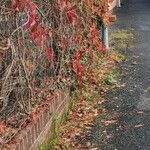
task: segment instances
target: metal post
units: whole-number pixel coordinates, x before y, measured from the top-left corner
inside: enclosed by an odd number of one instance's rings
[[[109,49],[109,40],[108,27],[104,25],[102,27],[102,39],[103,43],[106,47],[106,49]]]
[[[121,7],[121,0],[117,0],[117,7]]]

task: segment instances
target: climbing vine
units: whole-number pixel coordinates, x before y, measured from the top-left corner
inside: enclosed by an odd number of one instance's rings
[[[46,1],[38,0],[34,1],[30,0],[2,0],[0,3],[0,10],[1,16],[0,20],[3,20],[0,27],[0,82],[1,84],[0,89],[1,93],[0,100],[0,108],[1,122],[13,127],[17,124],[17,126],[21,126],[25,119],[33,110],[36,107],[46,101],[51,100],[53,96],[58,89],[71,88],[72,77],[76,78],[79,89],[82,89],[84,82],[91,82],[91,76],[89,72],[89,64],[92,65],[97,58],[105,52],[105,45],[102,44],[100,28],[102,24],[109,25],[109,5],[110,0],[50,0],[44,0]],[[32,112],[32,116],[31,121],[34,117]]]

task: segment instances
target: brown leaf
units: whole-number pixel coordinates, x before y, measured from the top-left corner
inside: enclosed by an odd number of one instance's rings
[[[108,121],[103,121],[101,122],[105,124],[105,126],[111,125],[109,124],[113,124],[117,122],[117,120],[106,120]]]
[[[98,150],[98,148],[90,148],[92,149],[88,149],[91,150]]]
[[[136,113],[140,114],[143,114],[145,112],[142,111],[140,111]]]
[[[5,132],[6,126],[4,124],[0,123],[0,133],[4,133]]]
[[[134,126],[136,128],[143,127],[145,125],[143,124],[139,124]]]

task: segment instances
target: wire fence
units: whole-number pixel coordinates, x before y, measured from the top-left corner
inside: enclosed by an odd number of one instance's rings
[[[27,1],[29,5],[30,10],[20,3],[26,0],[1,0],[0,3],[0,122],[1,122],[10,127],[19,129],[22,124],[22,121],[28,117],[34,108],[42,103],[51,97],[56,89],[71,89],[72,77],[76,73],[79,78],[79,83],[81,83],[81,75],[83,75],[83,67],[80,61],[83,54],[91,53],[93,54],[93,50],[97,49],[99,51],[103,50],[99,37],[99,33],[96,29],[96,22],[101,23],[103,19],[94,13],[90,14],[89,12],[93,7],[86,8],[85,2],[74,2],[74,6],[70,1],[52,0],[36,0],[35,3]],[[29,28],[27,26],[31,27],[33,22],[30,20],[33,19],[38,20],[38,24],[35,29]],[[8,141],[13,137],[4,134],[2,139]],[[102,1],[96,2],[95,7],[102,9],[103,7],[98,5]],[[22,5],[20,7],[16,5],[12,7],[12,1]],[[100,13],[104,13],[104,11],[99,11]],[[37,9],[34,9],[35,5]],[[13,8],[13,7],[15,7],[15,12]],[[92,51],[89,51],[90,48]]]
[[[38,46],[35,42],[30,36],[30,31],[24,29],[23,26],[27,20],[27,11],[23,13],[17,13],[12,11],[10,6],[11,2],[10,0],[2,0],[0,3],[0,67],[0,80],[1,84],[0,89],[1,93],[0,100],[0,115],[3,120],[7,123],[7,119],[10,115],[18,110],[27,114],[31,113],[32,107],[32,101],[40,103],[41,99],[38,98],[37,90],[40,91],[40,89],[46,90],[45,95],[48,92],[52,92],[55,88],[60,88],[61,82],[65,78],[71,73],[69,67],[69,62],[71,55],[71,50],[74,46],[73,40],[74,36],[74,26],[67,23],[65,15],[61,10],[57,8],[56,4],[53,0],[41,1],[37,2],[38,6],[37,13],[40,19],[41,24],[45,27],[49,35],[48,40],[44,43],[47,47],[51,47],[54,58],[54,66],[52,66],[48,58],[43,46]],[[67,44],[69,37],[69,43],[68,47],[62,47],[60,44],[61,40],[64,40],[64,46]]]

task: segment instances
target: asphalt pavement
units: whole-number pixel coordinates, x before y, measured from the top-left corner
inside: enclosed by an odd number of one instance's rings
[[[117,18],[117,22],[112,26],[112,30],[115,31],[119,29],[122,30],[129,30],[134,33],[135,39],[133,47],[127,51],[128,55],[128,61],[124,62],[119,65],[121,76],[120,75],[121,82],[123,86],[115,89],[108,92],[105,97],[108,100],[101,106],[98,107],[102,107],[107,111],[104,113],[95,120],[94,128],[93,126],[91,134],[89,141],[98,147],[98,150],[150,150],[150,0],[124,0],[121,8],[116,9]]]

